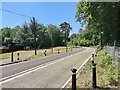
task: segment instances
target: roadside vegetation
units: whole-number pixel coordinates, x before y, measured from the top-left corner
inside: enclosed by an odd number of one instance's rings
[[[66,52],[66,47],[62,46],[60,47],[49,48],[49,49],[39,49],[39,50],[37,50],[37,52],[38,54],[37,55],[34,55],[34,50],[19,50],[19,51],[16,51],[13,53],[13,56],[14,58],[17,57],[17,53],[19,53],[19,55],[21,56],[21,55],[29,54],[29,53],[32,53],[29,57],[23,58],[22,59],[20,58],[19,62],[21,60],[31,60],[31,59],[37,59],[37,58],[44,57],[45,55],[44,53],[46,51],[46,56],[49,56],[49,55],[60,54],[60,53],[65,53]],[[6,59],[10,59],[11,58],[11,52],[10,53],[3,53],[3,54],[0,54],[0,60],[6,60]],[[68,46],[67,48],[67,52],[74,51],[74,50],[78,50],[79,48],[72,48]],[[33,53],[32,53],[33,52]]]
[[[21,55],[27,54],[33,51],[34,50],[18,50],[20,51],[16,51],[13,53],[13,57],[17,57],[17,53],[19,53]],[[11,51],[10,53],[6,53],[0,54],[0,60],[10,59],[11,57]]]
[[[46,56],[48,56],[57,54],[66,53],[66,47],[58,47],[54,48],[47,49],[41,50],[39,50],[37,55],[32,55],[28,57],[22,59],[23,61],[26,60],[39,59],[37,58],[45,57],[45,50],[46,52]],[[72,48],[71,50],[71,47],[67,47],[67,52],[78,50],[80,49],[78,48]],[[58,51],[58,49],[59,49],[59,50]]]
[[[97,58],[96,56],[95,59],[95,63],[97,64],[96,68],[97,78],[97,85],[98,87],[103,89],[108,88],[117,88],[118,86],[118,78],[120,78],[119,72],[118,72],[120,68],[118,66],[114,66],[113,68],[112,63],[112,57],[108,54],[107,53],[105,50],[101,50],[98,54]],[[89,60],[83,68],[81,72],[80,72],[78,77],[77,80],[77,87],[80,88],[92,88],[92,73],[91,60]]]

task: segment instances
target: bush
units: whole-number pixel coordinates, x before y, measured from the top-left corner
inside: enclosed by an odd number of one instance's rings
[[[100,53],[100,57],[102,61],[101,66],[105,71],[106,74],[108,78],[109,84],[112,85],[117,86],[118,84],[118,68],[117,67],[113,67],[112,64],[112,56],[108,54],[107,53],[105,50],[102,50]]]

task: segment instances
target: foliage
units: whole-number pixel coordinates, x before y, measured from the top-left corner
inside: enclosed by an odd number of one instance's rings
[[[26,22],[21,26],[17,26],[13,28],[10,28],[6,27],[1,29],[3,45],[6,45],[14,43],[19,46],[23,46],[25,47],[29,46],[30,48],[34,48],[35,46],[34,47],[35,43],[35,38],[36,40],[36,45],[37,47],[35,48],[43,48],[57,46],[64,45],[63,39],[63,35],[64,35],[62,31],[60,31],[60,29],[56,26],[51,24],[47,26],[42,25],[44,24],[39,24],[39,23],[35,21],[35,22],[34,24],[32,20],[30,23],[26,23]],[[34,26],[35,23],[35,28]]]
[[[118,84],[118,67],[117,66],[115,67],[112,66],[112,57],[108,54],[107,53],[105,50],[102,50],[100,53],[100,57],[99,57],[101,60],[102,61],[100,67],[101,65],[101,67],[105,72],[108,78],[109,84],[115,86],[119,85]]]
[[[60,29],[63,31],[64,35],[64,41],[67,46],[68,39],[70,32],[71,29],[72,31],[72,28],[69,23],[65,22],[64,22],[60,24]]]
[[[77,6],[77,11],[75,16],[78,22],[79,22],[83,25],[86,25],[86,27],[88,30],[92,30],[93,32],[97,33],[98,36],[100,36],[101,32],[103,32],[103,36],[102,40],[103,40],[102,42],[105,46],[108,43],[113,44],[112,42],[115,40],[119,45],[120,43],[120,38],[119,40],[120,36],[119,34],[120,32],[120,19],[119,15],[120,17],[120,11],[119,13],[120,7],[120,3],[116,2],[79,2]],[[90,31],[89,33],[88,37],[90,35]],[[100,39],[99,42],[100,44]]]

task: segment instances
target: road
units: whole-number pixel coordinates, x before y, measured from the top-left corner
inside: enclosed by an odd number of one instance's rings
[[[3,78],[7,77],[9,77],[1,83],[2,84],[2,88],[59,88],[63,86],[66,81],[70,78],[71,74],[70,69],[74,67],[77,69],[82,65],[89,56],[93,53],[94,49],[92,48],[81,48],[80,50],[66,53],[57,55],[54,55],[43,58],[37,60],[33,60],[19,63],[13,65],[3,66],[2,69],[2,74]],[[13,75],[17,73],[19,73],[25,70],[27,70],[34,67],[36,67],[37,68],[33,68],[35,69],[22,73],[21,75],[17,75],[13,77],[10,77],[9,76]],[[39,66],[37,67],[35,66]]]

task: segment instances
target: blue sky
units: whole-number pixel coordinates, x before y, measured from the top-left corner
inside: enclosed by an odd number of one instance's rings
[[[77,33],[78,31],[81,27],[80,23],[78,22],[76,22],[75,15],[77,8],[77,2],[5,2],[3,3],[2,4],[2,9],[4,9],[18,13],[30,16],[31,17],[35,17],[39,24],[40,23],[41,23],[45,25],[52,24],[59,26],[60,24],[61,23],[65,21],[69,23],[70,23],[70,24],[73,29],[71,32],[71,34],[73,33]],[[31,20],[27,17],[25,17],[17,15],[2,11],[2,27],[0,27],[0,28],[7,27],[5,26],[10,27],[14,27],[18,25],[22,26],[25,21],[29,23],[30,21]]]

